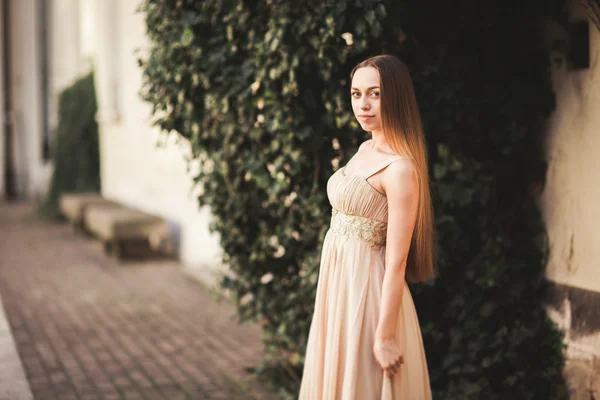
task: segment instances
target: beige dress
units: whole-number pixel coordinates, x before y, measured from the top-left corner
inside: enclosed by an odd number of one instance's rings
[[[400,370],[393,378],[389,378],[378,365],[373,354],[374,335],[378,321],[385,264],[385,246],[388,210],[386,196],[373,188],[367,179],[401,157],[397,156],[385,160],[370,170],[358,175],[346,175],[343,168],[333,173],[327,184],[327,193],[333,209],[333,214],[330,227],[324,239],[314,312],[308,339],[303,376],[299,396],[300,400],[421,400],[432,399],[426,359],[417,315],[408,286],[404,289],[397,327],[397,340],[403,352],[405,361]]]

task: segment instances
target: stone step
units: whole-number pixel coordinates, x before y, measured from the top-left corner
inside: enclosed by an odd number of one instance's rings
[[[75,229],[79,229],[83,228],[83,218],[85,209],[89,206],[94,205],[102,205],[106,207],[120,207],[120,204],[104,198],[98,193],[63,193],[59,199],[59,204],[60,210],[64,216],[68,219],[70,223]]]
[[[121,259],[123,247],[128,243],[134,243],[147,242],[152,250],[169,252],[171,249],[168,223],[160,217],[126,207],[113,207],[100,204],[94,204],[87,207],[84,212],[83,221],[84,226],[104,243],[105,251]]]

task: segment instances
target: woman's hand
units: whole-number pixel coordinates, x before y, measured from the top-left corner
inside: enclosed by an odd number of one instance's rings
[[[377,340],[376,338],[374,345],[374,352],[375,358],[379,365],[390,378],[394,376],[399,370],[401,365],[404,361],[403,355],[399,347],[394,340]]]

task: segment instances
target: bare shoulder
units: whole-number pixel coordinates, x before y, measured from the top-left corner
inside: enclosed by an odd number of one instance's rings
[[[360,151],[366,147],[367,147],[370,142],[372,142],[372,139],[368,139],[366,140],[359,145],[358,151]]]
[[[394,180],[401,179],[407,179],[411,180],[416,174],[416,168],[414,164],[410,158],[402,157],[390,163],[388,167],[384,171],[384,176],[388,177]]]
[[[385,192],[394,195],[404,196],[417,191],[417,173],[415,165],[410,159],[403,157],[394,161],[383,171],[383,179],[382,181]]]

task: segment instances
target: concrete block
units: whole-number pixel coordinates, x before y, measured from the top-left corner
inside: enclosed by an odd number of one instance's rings
[[[163,245],[170,242],[168,225],[165,220],[159,217],[133,209],[124,207],[107,207],[100,204],[98,205],[91,205],[85,209],[83,218],[86,228],[101,240],[104,243],[106,252],[111,252],[120,258],[121,247],[124,242],[132,242],[147,241],[152,249],[157,250]]]
[[[87,206],[100,204],[107,206],[118,207],[119,204],[104,198],[99,193],[65,193],[60,196],[59,201],[60,210],[63,214],[71,223],[74,227],[81,227],[85,210]]]

